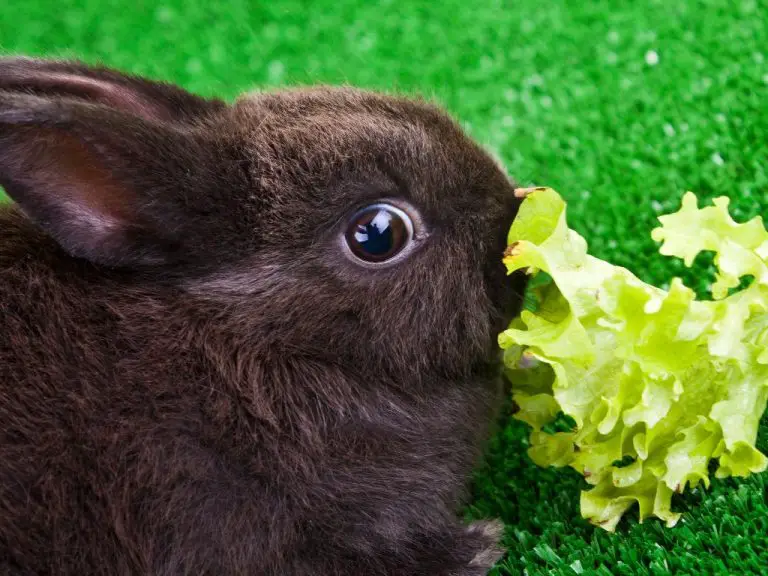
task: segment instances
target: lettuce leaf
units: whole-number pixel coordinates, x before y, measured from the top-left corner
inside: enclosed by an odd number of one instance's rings
[[[768,232],[759,216],[746,223],[735,223],[728,212],[728,198],[717,198],[712,206],[699,208],[695,194],[685,193],[680,211],[659,218],[661,226],[651,232],[663,255],[681,257],[689,267],[701,251],[714,251],[717,274],[710,300],[702,301],[677,278],[666,291],[643,282],[628,271],[588,255],[586,240],[567,226],[565,202],[552,188],[529,190],[510,229],[504,261],[509,273],[522,269],[532,276],[524,310],[499,337],[520,420],[531,426],[529,456],[540,466],[569,466],[580,472],[593,487],[580,495],[582,516],[611,532],[632,504],[638,503],[640,521],[654,516],[673,526],[681,516],[671,510],[672,494],[701,485],[708,487],[710,466],[716,466],[715,477],[742,476],[766,470],[768,459],[755,448],[758,424],[768,401]],[[576,423],[571,430],[551,432],[551,424],[563,413]],[[746,276],[753,278],[748,287],[738,290]]]

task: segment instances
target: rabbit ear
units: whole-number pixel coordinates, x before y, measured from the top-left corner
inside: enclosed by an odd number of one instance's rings
[[[173,85],[124,74],[104,67],[90,66],[78,62],[46,60],[17,57],[0,58],[0,91],[13,92],[43,96],[74,98],[100,104],[136,115],[147,119],[167,121],[187,121],[222,108],[226,105],[220,100],[201,98]]]
[[[101,264],[126,267],[165,263],[178,256],[181,223],[185,221],[185,203],[199,170],[206,170],[205,147],[195,142],[192,132],[167,123],[155,123],[140,117],[87,102],[51,99],[0,91],[0,184],[27,215],[49,233],[70,254]]]

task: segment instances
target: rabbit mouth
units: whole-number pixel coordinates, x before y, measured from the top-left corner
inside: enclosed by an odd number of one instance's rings
[[[506,267],[502,262],[503,254],[506,247],[507,232],[516,215],[517,205],[513,203],[499,226],[494,247],[487,258],[486,278],[488,289],[488,295],[494,309],[493,318],[495,333],[498,333],[505,329],[512,320],[519,315],[522,308],[528,277],[523,271],[518,271],[510,275],[507,272]]]
[[[495,279],[494,288],[490,296],[494,306],[494,312],[492,315],[493,328],[494,334],[498,334],[508,327],[509,323],[520,314],[523,304],[524,294],[528,279],[527,275],[520,271],[508,276],[504,270],[503,277],[499,279]]]

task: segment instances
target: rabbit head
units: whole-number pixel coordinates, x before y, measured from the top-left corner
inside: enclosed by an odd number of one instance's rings
[[[311,88],[247,94],[231,104],[190,94],[179,88],[77,63],[12,58],[0,60],[0,183],[22,211],[54,240],[69,257],[86,260],[102,270],[120,271],[129,283],[172,285],[225,311],[257,347],[300,351],[365,373],[390,375],[397,381],[427,381],[434,375],[463,377],[495,361],[495,337],[501,325],[519,307],[522,278],[507,279],[500,261],[508,228],[518,207],[513,185],[493,159],[467,137],[449,116],[429,103],[344,88]]]

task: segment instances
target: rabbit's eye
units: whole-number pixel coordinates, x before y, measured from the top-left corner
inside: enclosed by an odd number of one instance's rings
[[[345,235],[346,242],[353,255],[361,260],[371,263],[380,263],[392,259],[408,245],[413,236],[413,224],[410,217],[400,209],[388,204],[380,203],[366,207],[355,214],[350,223]]]

